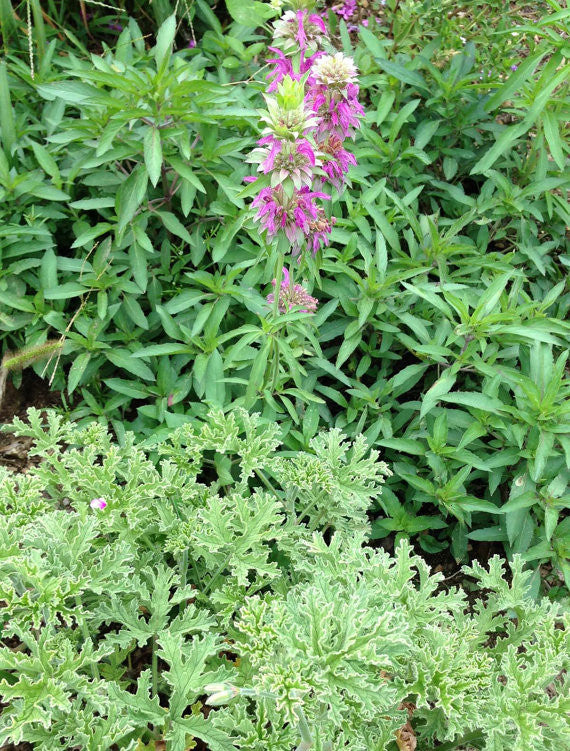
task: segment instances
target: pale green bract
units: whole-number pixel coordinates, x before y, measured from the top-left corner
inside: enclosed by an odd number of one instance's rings
[[[54,414],[29,410],[29,425],[18,419],[10,430],[35,441],[30,453],[43,461],[23,475],[0,469],[0,692],[4,706],[0,718],[0,744],[27,742],[37,749],[143,749],[154,739],[166,739],[169,750],[184,751],[198,738],[212,751],[396,750],[395,733],[408,719],[407,707],[414,706],[411,721],[421,750],[465,746],[493,751],[556,751],[569,745],[568,618],[557,605],[528,598],[528,574],[517,556],[507,574],[499,558],[492,559],[487,571],[477,564],[465,569],[467,581],[474,581],[474,595],[446,586],[403,541],[392,555],[365,545],[370,530],[366,515],[389,470],[361,437],[350,443],[338,430],[321,433],[304,453],[281,454],[278,427],[242,410],[210,413],[207,420],[181,426],[162,442],[137,443],[128,433],[120,446],[98,423],[80,429]],[[203,712],[209,687],[214,687],[210,712]],[[105,507],[91,508],[93,498],[104,499]]]

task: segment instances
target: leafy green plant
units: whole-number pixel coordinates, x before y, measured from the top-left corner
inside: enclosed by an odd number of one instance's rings
[[[276,426],[244,411],[211,413],[201,425],[180,427],[165,441],[137,444],[130,433],[121,447],[96,422],[82,429],[49,412],[44,423],[38,410],[29,410],[27,423],[19,420],[6,429],[34,439],[31,452],[43,462],[22,476],[3,470],[0,498],[1,581],[0,694],[5,705],[0,718],[1,743],[26,741],[36,748],[134,749],[161,738],[182,751],[198,737],[212,750],[276,748],[396,748],[396,734],[409,717],[403,706],[413,707],[411,724],[423,748],[455,748],[464,742],[485,749],[561,748],[568,736],[568,622],[557,604],[537,603],[527,595],[529,575],[517,556],[508,579],[498,558],[492,559],[489,572],[476,565],[464,571],[486,595],[469,608],[466,592],[441,590],[441,581],[403,542],[393,556],[361,546],[369,529],[365,510],[380,491],[387,468],[360,438],[350,445],[337,431],[322,434],[307,453],[280,454]],[[203,701],[216,705],[233,696],[232,706],[204,713]]]
[[[550,562],[568,581],[568,373],[564,355],[569,338],[567,163],[567,14],[555,1],[533,27],[502,22],[492,35],[484,14],[499,12],[496,4],[460,20],[441,12],[447,5],[410,3],[381,11],[395,25],[362,27],[352,38],[341,21],[334,43],[356,59],[367,116],[354,148],[359,164],[351,169],[352,184],[331,202],[336,221],[330,246],[305,265],[304,282],[322,303],[314,316],[272,313],[262,288],[276,271],[246,210],[244,155],[258,135],[266,38],[242,21],[243,3],[228,6],[235,23],[223,29],[214,16],[196,48],[170,52],[176,46],[173,19],[166,20],[151,51],[133,20],[100,56],[50,41],[32,79],[25,58],[0,61],[0,257],[0,331],[9,352],[64,337],[63,354],[48,372],[73,404],[67,411],[87,423],[95,417],[124,439],[125,429],[160,437],[182,424],[205,416],[210,406],[241,405],[279,423],[288,450],[305,450],[321,429],[337,428],[352,438],[361,433],[384,449],[394,471],[381,501],[373,503],[373,537],[413,537],[430,554],[448,547],[457,560],[466,560],[471,544],[500,541],[510,557],[517,552],[538,564]],[[483,58],[507,38],[510,52],[489,75]]]

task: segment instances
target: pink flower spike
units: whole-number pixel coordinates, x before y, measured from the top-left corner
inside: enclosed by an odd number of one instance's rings
[[[90,507],[95,510],[102,510],[106,508],[107,504],[107,503],[104,498],[100,497],[101,498],[96,498],[90,501]]]
[[[289,273],[287,269],[283,266],[283,276],[278,297],[278,309],[281,314],[287,313],[297,306],[301,309],[298,311],[306,314],[311,314],[315,312],[318,306],[318,300],[310,295],[303,286],[298,284],[292,285]],[[275,293],[270,293],[267,297],[267,302],[273,305],[275,301]],[[276,281],[274,278],[271,283],[275,287]]]

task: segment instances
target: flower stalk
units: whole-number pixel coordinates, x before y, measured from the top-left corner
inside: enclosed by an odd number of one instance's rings
[[[346,182],[349,168],[357,164],[355,157],[344,145],[345,138],[353,138],[364,113],[358,99],[357,71],[352,59],[339,52],[329,55],[329,33],[323,17],[314,11],[314,3],[298,0],[289,1],[290,8],[273,24],[273,41],[269,49],[273,55],[268,61],[273,67],[267,77],[266,110],[261,117],[264,127],[256,148],[250,154],[248,161],[257,165],[257,175],[245,179],[250,182],[259,182],[259,191],[251,204],[255,211],[254,221],[258,223],[268,242],[281,250],[287,249],[301,262],[307,249],[314,255],[329,244],[335,217],[329,217],[325,208],[331,197],[326,185],[340,192]],[[314,312],[317,302],[301,286],[290,283],[282,285],[283,266],[280,262],[272,282],[275,292],[267,296],[275,315],[287,312],[297,304],[306,313]]]

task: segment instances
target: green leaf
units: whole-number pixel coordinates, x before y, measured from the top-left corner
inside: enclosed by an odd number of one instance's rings
[[[0,132],[2,145],[9,163],[11,162],[11,155],[17,138],[14,114],[10,94],[6,62],[4,59],[0,61]]]
[[[157,68],[160,71],[168,62],[172,53],[172,49],[176,30],[176,16],[173,12],[159,28],[156,39],[156,44],[154,50],[154,56]]]
[[[364,206],[370,216],[373,220],[385,239],[393,250],[400,251],[400,243],[398,235],[393,226],[390,224],[383,211],[371,203],[367,202]]]
[[[260,26],[269,18],[275,15],[275,10],[265,3],[254,0],[226,0],[226,6],[230,15],[235,21],[244,26],[252,28]]]
[[[180,159],[176,157],[169,156],[167,159],[169,163],[180,176],[184,178],[194,186],[198,190],[201,192],[206,193],[206,189],[200,180],[188,165]]]
[[[148,176],[146,170],[139,165],[132,172],[121,185],[118,190],[115,202],[115,207],[118,219],[118,232],[122,231],[132,219],[143,200],[146,194],[148,181]]]
[[[119,348],[112,350],[105,350],[104,354],[109,361],[116,366],[125,370],[140,378],[150,381],[155,381],[155,375],[151,369],[139,359],[135,359],[129,350]]]
[[[205,389],[206,399],[216,406],[223,406],[225,399],[224,370],[223,358],[217,348],[209,355],[205,376]]]
[[[511,147],[514,142],[528,131],[533,124],[531,119],[527,118],[522,122],[515,125],[506,126],[497,139],[494,145],[481,157],[470,171],[470,175],[485,173],[505,151]]]
[[[40,84],[35,87],[40,95],[46,99],[51,101],[58,98],[71,104],[81,104],[97,98],[99,94],[98,89],[86,83],[78,81],[62,81],[45,84]]]
[[[206,669],[206,663],[209,658],[215,655],[222,645],[219,635],[210,633],[201,638],[195,636],[186,641],[183,634],[164,631],[159,636],[160,649],[158,654],[169,666],[168,671],[163,671],[162,675],[173,691],[170,704],[170,711],[173,718],[180,717],[188,705],[202,693],[205,685],[210,681]]]
[[[115,378],[104,379],[104,382],[108,387],[117,392],[135,399],[142,399],[144,400],[149,398],[149,393],[137,383],[123,379]]]
[[[512,275],[512,271],[507,273],[496,279],[492,282],[481,296],[471,318],[473,322],[481,320],[493,312],[508,282]]]
[[[538,497],[535,491],[527,491],[518,495],[513,495],[501,508],[501,512],[506,514],[517,510],[527,508],[532,506],[538,502]]]
[[[258,393],[262,390],[264,382],[264,376],[267,366],[269,353],[273,342],[268,338],[256,355],[252,365],[245,395],[245,405],[249,406],[253,406],[258,397]]]
[[[71,394],[79,384],[87,366],[91,358],[91,352],[83,352],[75,359],[69,371],[68,376],[67,389],[69,394]]]
[[[507,534],[513,553],[524,553],[529,547],[534,533],[535,525],[531,514],[528,509],[522,509],[509,513],[506,517]]]
[[[546,431],[541,431],[539,436],[538,445],[535,453],[534,460],[531,464],[530,474],[533,481],[538,482],[541,478],[544,472],[548,460],[552,455],[555,436],[552,432]]]
[[[400,81],[413,87],[421,89],[425,91],[429,91],[429,88],[421,75],[416,71],[409,70],[402,65],[381,57],[375,57],[375,60],[381,69],[383,69],[388,75],[392,76]]]
[[[112,225],[105,222],[101,222],[81,233],[76,239],[70,247],[73,248],[83,247],[92,245],[94,240],[112,229]]]
[[[148,330],[149,326],[148,322],[140,305],[134,295],[126,295],[123,299],[123,304],[128,316],[135,325],[147,330]]]
[[[461,499],[455,502],[462,510],[473,512],[473,511],[484,512],[495,514],[501,514],[501,509],[489,501],[474,499]]]
[[[115,204],[115,199],[109,195],[105,197],[83,199],[71,202],[69,207],[85,211],[102,208],[112,208]]]
[[[162,161],[162,148],[159,128],[150,126],[147,130],[144,137],[144,158],[147,171],[150,180],[153,186],[156,186],[161,175]]]
[[[505,405],[499,399],[475,392],[452,392],[452,393],[441,395],[440,400],[478,409],[488,412],[499,414],[505,411]]]
[[[403,438],[392,438],[379,440],[376,442],[382,446],[407,453],[420,456],[424,456],[426,451],[426,446],[420,441]]]
[[[395,92],[391,91],[384,91],[378,102],[376,113],[376,126],[378,127],[385,119],[390,111],[395,100]]]
[[[550,541],[552,538],[555,529],[558,523],[559,515],[559,510],[551,506],[547,506],[545,510],[545,535],[547,540]]]
[[[141,292],[145,293],[148,283],[148,257],[147,252],[135,239],[130,247],[128,251],[131,268],[134,280]]]
[[[192,244],[192,238],[184,226],[176,216],[172,212],[158,211],[156,213],[162,220],[165,226],[168,231],[184,240],[188,244]]]
[[[29,313],[35,313],[35,307],[32,299],[17,295],[11,293],[0,289],[0,303],[14,309]]]
[[[433,137],[437,131],[441,120],[427,121],[422,121],[416,130],[414,137],[414,147],[418,149],[423,149]]]
[[[417,489],[431,496],[435,496],[435,486],[428,479],[421,478],[416,475],[412,475],[408,473],[401,473],[400,477]]]
[[[38,162],[44,171],[53,179],[54,183],[57,187],[61,187],[61,176],[57,164],[51,155],[44,146],[32,141],[31,145]]]
[[[225,731],[213,725],[212,721],[207,719],[201,714],[195,714],[175,719],[172,724],[172,729],[166,737],[169,742],[168,746],[171,751],[186,751],[189,747],[186,736],[200,739],[210,751],[235,751],[235,747],[232,740]]]
[[[507,538],[506,532],[502,528],[501,526],[494,526],[490,527],[487,527],[469,532],[467,536],[469,539],[479,541],[497,541],[506,542]]]
[[[69,195],[52,185],[44,184],[37,186],[30,189],[29,194],[48,201],[69,201],[70,197]]]
[[[420,412],[420,418],[425,417],[435,406],[440,399],[451,390],[456,380],[457,376],[453,373],[451,369],[447,369],[442,375],[430,388],[423,397]]]
[[[524,84],[530,77],[545,53],[536,55],[527,57],[519,64],[518,68],[487,100],[484,105],[485,111],[490,112],[498,107],[505,101],[513,96],[514,93],[521,89]]]
[[[340,370],[341,365],[346,361],[358,346],[362,339],[361,333],[356,334],[356,335],[344,340],[338,351],[335,367]]]
[[[172,343],[166,343],[150,345],[136,350],[136,352],[132,353],[132,357],[137,358],[143,358],[155,356],[159,356],[181,354],[185,354],[189,353],[190,349],[189,345],[174,342]]]
[[[62,284],[56,287],[44,290],[44,295],[45,299],[54,299],[52,300],[66,299],[86,294],[89,290],[88,288],[80,284],[73,282],[67,282],[69,283]]]
[[[545,110],[542,115],[543,124],[545,137],[549,147],[552,156],[560,170],[565,170],[566,162],[562,147],[563,140],[558,120],[552,112]]]

